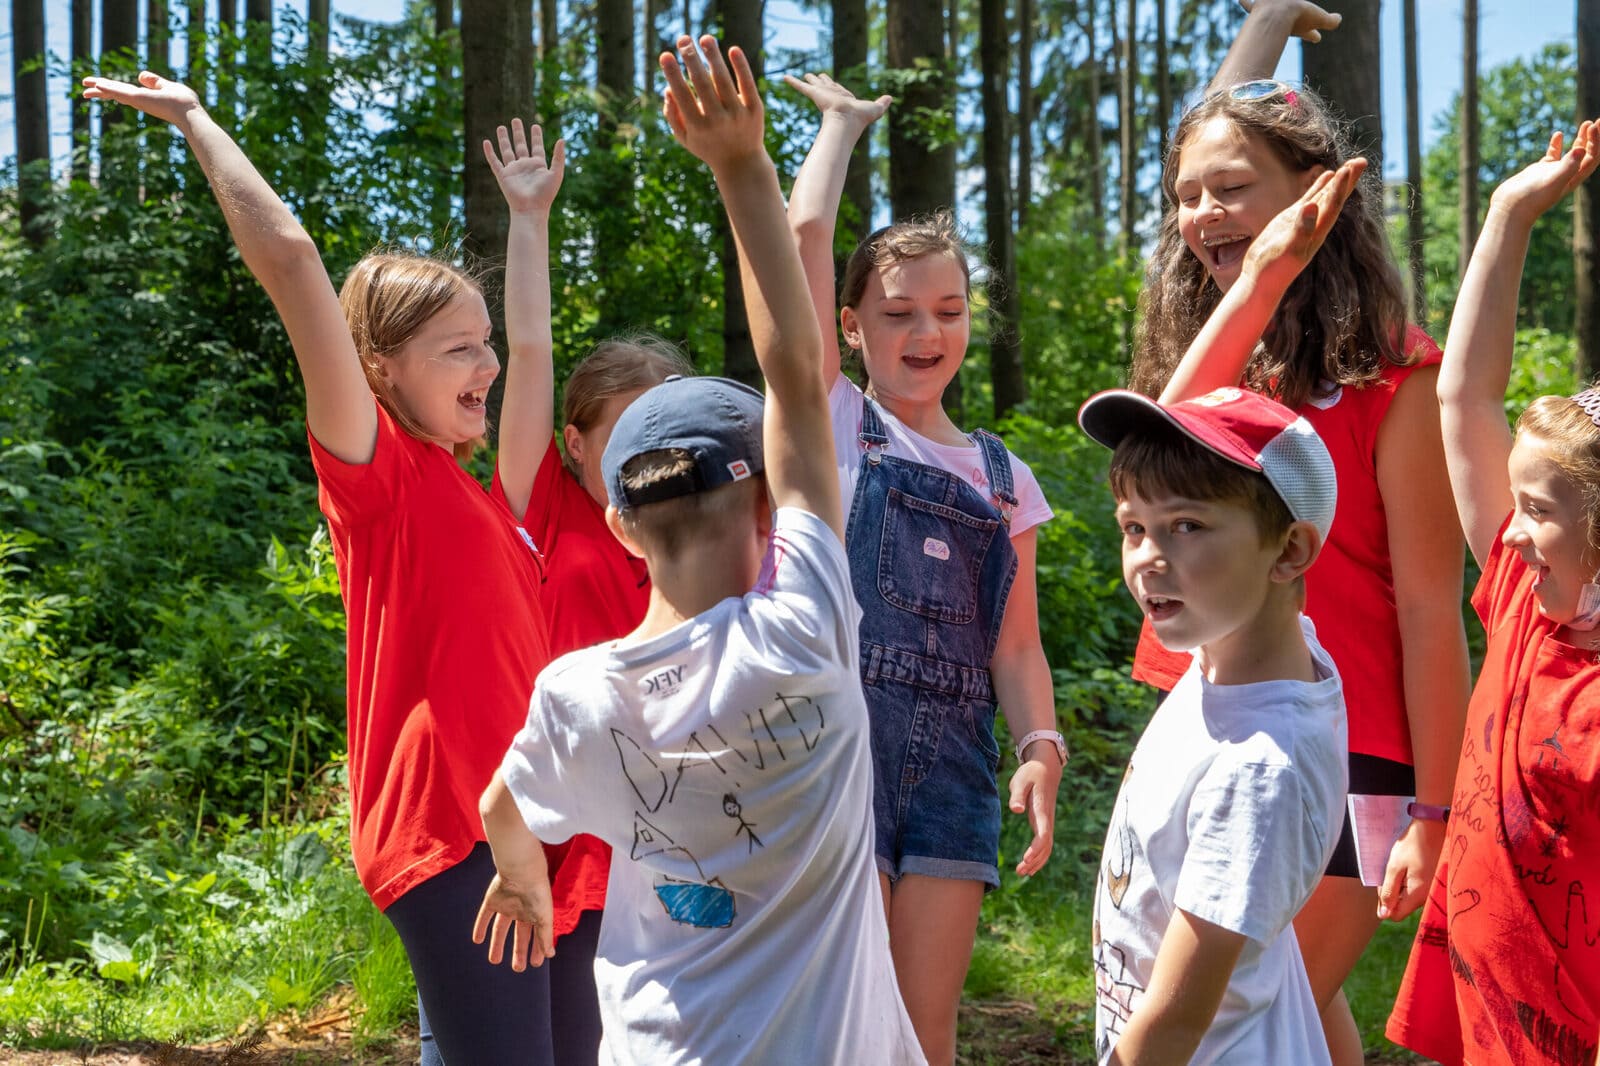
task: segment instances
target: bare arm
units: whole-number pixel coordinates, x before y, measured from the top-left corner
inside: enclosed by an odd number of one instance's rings
[[[1320,42],[1322,31],[1336,29],[1342,20],[1342,15],[1329,12],[1309,0],[1239,0],[1248,15],[1239,33],[1207,89],[1214,92],[1248,80],[1272,77],[1289,39],[1294,36],[1311,43]]]
[[[305,384],[308,428],[316,440],[334,456],[350,464],[369,463],[376,443],[376,408],[336,294],[316,248],[292,214],[226,133],[207,115],[193,90],[144,70],[136,84],[98,77],[84,78],[84,98],[124,103],[175,126],[184,136],[213,189],[241,258],[269,295],[289,337]]]
[[[1513,358],[1519,287],[1532,228],[1539,217],[1593,172],[1600,159],[1600,140],[1593,122],[1581,125],[1571,150],[1562,154],[1562,133],[1554,134],[1544,157],[1497,187],[1457,297],[1438,383],[1441,422],[1450,482],[1468,547],[1481,566],[1512,504],[1507,463],[1513,441],[1503,407]]]
[[[806,74],[803,80],[786,75],[784,81],[815,103],[822,115],[817,136],[793,183],[788,210],[789,224],[797,246],[821,332],[824,389],[831,389],[840,371],[833,245],[842,193],[852,152],[862,133],[887,110],[892,98],[886,95],[874,101],[858,100],[850,91],[823,74]]]
[[[1173,403],[1199,396],[1221,387],[1237,385],[1255,349],[1287,289],[1319,249],[1368,163],[1359,157],[1346,162],[1336,171],[1322,173],[1295,204],[1279,213],[1251,243],[1240,274],[1191,343],[1160,397],[1160,403]]]
[[[507,354],[505,389],[501,411],[498,462],[501,486],[513,514],[520,522],[527,508],[539,465],[553,441],[554,391],[549,252],[549,214],[564,174],[564,142],[557,140],[547,166],[540,127],[534,124],[526,136],[520,119],[513,119],[511,129],[497,127],[499,155],[486,139],[483,150],[510,209],[505,275]]]
[[[1471,685],[1466,641],[1459,601],[1464,553],[1459,527],[1444,517],[1452,509],[1436,399],[1436,368],[1415,370],[1400,386],[1379,430],[1376,448],[1377,481],[1386,506],[1389,545],[1401,645],[1405,708],[1414,757],[1416,798],[1425,805],[1450,805]],[[1414,820],[1391,853],[1380,894],[1380,915],[1399,921],[1421,905],[1432,880],[1446,834],[1443,821]]]
[[[473,942],[481,945],[489,935],[488,962],[498,965],[502,960],[507,932],[513,934],[512,969],[522,971],[530,964],[537,966],[553,954],[553,902],[542,844],[524,822],[498,769],[480,800],[480,813],[497,872],[486,892],[472,930]]]
[[[1214,1018],[1246,940],[1242,934],[1231,932],[1180,910],[1175,910],[1158,951],[1148,990],[1112,1051],[1110,1062],[1119,1066],[1171,1066],[1189,1062]]]
[[[789,231],[776,172],[763,144],[764,113],[756,83],[741,49],[730,49],[731,72],[712,36],[701,37],[705,58],[686,35],[678,40],[681,65],[664,54],[661,65],[668,85],[665,114],[677,140],[712,168],[736,240],[754,348],[768,387],[763,430],[766,476],[776,505],[802,507],[824,521],[843,539],[843,512],[834,465],[831,426],[821,368],[822,342],[800,259]]]

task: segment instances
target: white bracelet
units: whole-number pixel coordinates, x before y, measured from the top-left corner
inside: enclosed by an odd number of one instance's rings
[[[1053,743],[1063,766],[1068,762],[1068,748],[1064,737],[1059,731],[1046,729],[1031,731],[1019,739],[1015,747],[1015,752],[1019,761],[1024,761],[1024,753],[1031,744],[1039,740],[1048,740]]]

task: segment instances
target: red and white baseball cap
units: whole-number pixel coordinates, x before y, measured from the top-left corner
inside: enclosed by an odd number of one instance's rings
[[[1325,541],[1335,514],[1337,485],[1332,459],[1324,443],[1306,419],[1268,397],[1240,388],[1230,387],[1166,406],[1130,390],[1110,390],[1093,395],[1079,410],[1079,425],[1090,438],[1113,449],[1128,435],[1158,424],[1170,425],[1206,449],[1239,466],[1264,474],[1296,520],[1311,522]]]

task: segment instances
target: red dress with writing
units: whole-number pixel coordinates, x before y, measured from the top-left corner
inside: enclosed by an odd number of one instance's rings
[[[1540,614],[1529,567],[1497,538],[1472,601],[1489,634],[1484,664],[1470,704],[1443,857],[1429,895],[1388,1030],[1390,1039],[1446,1064],[1553,1064],[1594,1066],[1600,1029],[1600,663],[1597,655],[1557,639],[1558,626]]]

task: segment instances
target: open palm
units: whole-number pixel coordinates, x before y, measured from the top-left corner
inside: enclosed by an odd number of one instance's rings
[[[837,113],[859,122],[862,127],[869,125],[884,114],[892,102],[892,96],[884,95],[874,100],[858,99],[853,92],[827,75],[819,73],[806,73],[802,79],[787,74],[783,77],[787,84],[806,97],[824,114]]]
[[[1529,225],[1592,174],[1600,163],[1600,124],[1590,120],[1580,125],[1570,150],[1563,152],[1563,135],[1559,130],[1553,134],[1544,156],[1501,184],[1492,195],[1490,207],[1505,211]]]
[[[490,140],[483,140],[484,153],[512,213],[548,212],[560,187],[564,174],[565,141],[557,140],[547,163],[540,125],[534,124],[525,131],[521,119],[513,118],[510,130],[505,126],[497,127],[498,154]]]
[[[113,101],[131,106],[155,118],[180,126],[187,115],[202,106],[196,93],[187,86],[146,70],[139,73],[136,83],[95,76],[83,77],[83,98],[91,100]]]

